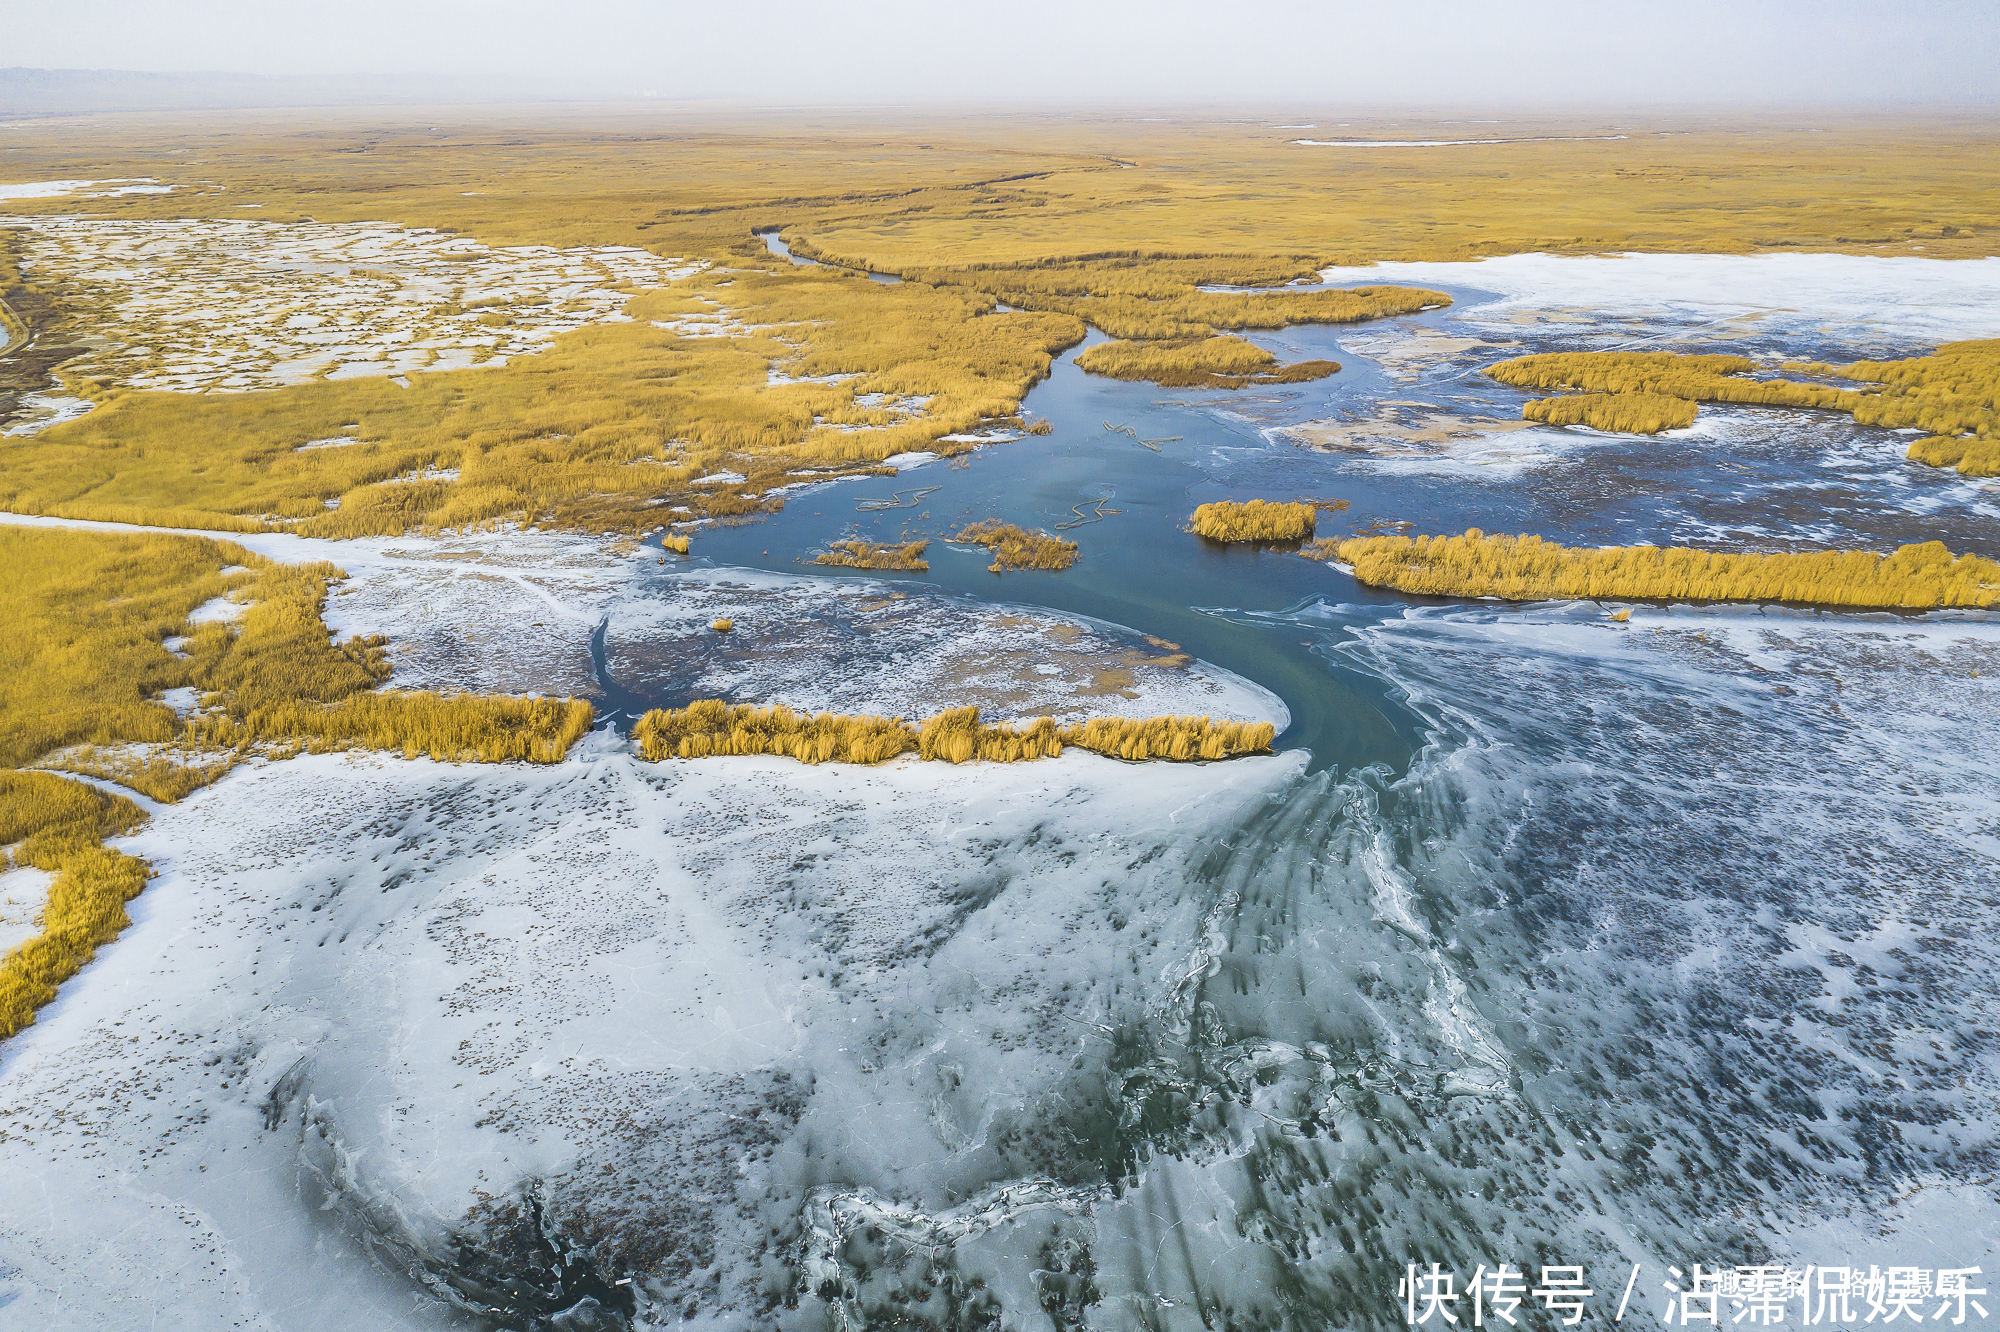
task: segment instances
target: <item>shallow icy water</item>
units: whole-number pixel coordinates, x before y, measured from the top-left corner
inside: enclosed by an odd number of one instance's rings
[[[1477,373],[1497,360],[1538,351],[1644,348],[1837,361],[1923,353],[1937,338],[1989,332],[2000,297],[2000,259],[1974,265],[1813,257],[1829,264],[1726,258],[1685,271],[1689,256],[1633,260],[1550,260],[1511,274],[1498,292],[1472,286],[1487,264],[1422,265],[1333,273],[1349,283],[1419,281],[1451,292],[1454,306],[1407,319],[1249,335],[1289,360],[1328,356],[1344,366],[1333,378],[1280,390],[1183,391],[1085,376],[1067,352],[1025,405],[1055,430],[979,449],[958,468],[937,460],[870,483],[844,482],[794,493],[776,518],[697,536],[696,563],[795,572],[831,539],[931,540],[929,574],[871,576],[1082,613],[1168,639],[1279,694],[1293,717],[1280,746],[1311,750],[1315,767],[1405,766],[1419,740],[1414,722],[1374,678],[1261,615],[1319,599],[1343,606],[1357,626],[1396,612],[1408,597],[1375,591],[1283,547],[1220,547],[1181,530],[1195,505],[1218,498],[1339,499],[1350,508],[1320,517],[1323,537],[1405,521],[1420,532],[1521,531],[1581,545],[1652,543],[1803,549],[1943,539],[1955,549],[2000,553],[2000,486],[1907,461],[1907,437],[1831,414],[1707,406],[1693,428],[1651,438],[1518,426],[1523,394]],[[994,516],[1058,533],[1081,544],[1081,561],[1064,573],[988,573],[986,552],[939,541],[969,522]],[[1604,311],[1570,309],[1586,288],[1609,291]],[[1539,306],[1510,286],[1551,285],[1558,299]],[[1599,274],[1624,262],[1635,275],[1614,281]],[[1887,294],[1901,282],[1914,290],[1900,306]]]
[[[1743,299],[1705,268],[1576,311],[1569,269],[1532,270],[1480,293],[1443,272],[1369,277],[1448,286],[1454,309],[1358,329],[1288,330],[1260,341],[1348,367],[1322,383],[1253,398],[1088,380],[1066,362],[1028,401],[1057,429],[979,451],[969,463],[798,492],[778,519],[697,535],[693,575],[649,557],[622,565],[615,589],[541,571],[506,585],[522,609],[547,602],[548,638],[512,667],[588,684],[587,646],[601,623],[606,670],[634,704],[715,688],[887,709],[922,689],[977,686],[953,641],[1005,656],[1022,606],[1128,625],[1066,680],[1167,642],[1281,696],[1293,754],[1210,767],[1128,766],[1087,755],[1007,768],[808,769],[782,762],[639,764],[614,734],[553,769],[445,767],[368,758],[300,760],[248,770],[161,813],[134,843],[164,874],[134,906],[135,926],[0,1057],[0,1327],[1388,1328],[1405,1265],[1583,1264],[1595,1293],[1586,1320],[1659,1319],[1671,1265],[1984,1266],[2000,1258],[1994,902],[2000,896],[2000,619],[1640,607],[1627,625],[1594,606],[1411,605],[1281,550],[1212,548],[1178,529],[1198,501],[1303,495],[1352,501],[1323,534],[1388,520],[1583,540],[1746,541],[1784,548],[1943,537],[2000,553],[1993,488],[1901,461],[1902,439],[1809,414],[1707,409],[1689,432],[1644,441],[1581,432],[1440,427],[1435,417],[1509,419],[1522,396],[1471,373],[1504,354],[1649,341],[1836,359],[1917,350],[1982,318],[1916,291],[1907,328],[1859,314],[1870,268],[1788,286],[1775,311],[1763,269],[1739,267]],[[992,576],[984,552],[931,546],[932,573],[804,582],[797,560],[833,536],[936,535],[995,515],[1039,527],[1100,499],[1121,511],[1070,531],[1084,559],[1071,572]],[[491,606],[471,574],[355,582],[355,629],[382,623],[450,679],[491,654],[453,630]],[[1141,661],[1133,704],[1254,709],[1256,691]],[[699,624],[725,608],[742,642],[704,642]],[[935,485],[904,509],[856,507]],[[1507,282],[1552,284],[1539,309]]]

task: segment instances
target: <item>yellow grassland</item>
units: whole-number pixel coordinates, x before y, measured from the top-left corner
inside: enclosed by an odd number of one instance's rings
[[[1119,339],[1206,339],[1217,329],[1274,329],[1294,324],[1342,324],[1411,313],[1451,304],[1449,295],[1429,289],[1379,286],[1294,292],[1220,292],[1199,290],[1200,283],[1253,281],[1262,276],[1281,281],[1298,273],[1295,263],[1262,268],[1231,259],[1185,260],[1152,256],[1103,256],[1085,260],[906,269],[905,280],[978,290],[1018,309],[1051,311],[1075,316]]]
[[[0,526],[0,616],[11,629],[0,646],[0,766],[19,767],[52,750],[81,743],[167,742],[181,730],[176,713],[156,699],[166,689],[195,683],[192,663],[165,650],[162,641],[180,631],[195,608],[256,581],[254,571],[223,573],[226,568],[257,562],[247,551],[216,540],[154,534],[105,534]]]
[[[1307,502],[1270,502],[1255,498],[1249,501],[1217,501],[1198,506],[1192,516],[1188,530],[1208,539],[1223,542],[1278,542],[1301,541],[1311,538],[1315,529],[1318,506]]]
[[[1196,716],[1141,719],[1098,719],[1066,726],[1046,717],[1019,724],[981,722],[978,707],[952,708],[914,726],[899,719],[829,714],[802,715],[780,705],[761,708],[703,699],[681,710],[651,710],[637,722],[633,734],[647,760],[774,754],[809,763],[836,762],[879,763],[909,752],[924,760],[957,763],[973,761],[1015,762],[1058,756],[1067,744],[1127,760],[1205,761],[1268,752],[1276,734],[1272,724],[1220,721]]]
[[[1144,342],[1107,342],[1087,349],[1076,357],[1076,365],[1088,372],[1122,380],[1154,382],[1163,386],[1236,389],[1248,386],[1304,382],[1329,376],[1341,369],[1337,361],[1311,360],[1278,367],[1274,354],[1236,337],[1218,336],[1203,339]]]
[[[990,297],[907,284],[892,287],[823,269],[798,273],[707,273],[628,303],[633,322],[585,328],[560,337],[549,351],[500,368],[417,375],[406,389],[382,379],[315,383],[255,394],[104,393],[97,411],[32,438],[0,438],[0,508],[69,517],[229,530],[275,527],[319,537],[347,537],[510,521],[607,530],[656,526],[669,499],[709,517],[729,518],[779,504],[769,492],[797,470],[867,470],[891,454],[922,448],[955,451],[937,438],[1015,413],[1025,392],[1048,373],[1052,355],[1083,338],[1081,323],[1056,314],[992,314]],[[740,337],[686,336],[652,322],[686,288],[760,331]],[[921,415],[856,404],[860,394],[926,400]],[[337,448],[300,448],[350,426],[361,443]],[[774,366],[796,379],[848,375],[842,382],[769,383]],[[712,471],[734,471],[747,479],[726,485],[692,483]]]
[[[1079,543],[1065,541],[1046,532],[1030,531],[997,519],[990,519],[967,525],[947,540],[986,546],[994,557],[988,571],[999,573],[1005,570],[1042,570],[1059,571],[1071,567],[1079,557]]]
[[[690,554],[691,542],[689,536],[670,533],[662,536],[662,549],[682,555]]]
[[[0,763],[14,768],[70,746],[133,743],[174,746],[212,755],[258,741],[296,739],[456,758],[555,760],[587,728],[591,708],[583,702],[377,691],[389,672],[383,638],[331,643],[322,615],[327,579],[341,575],[331,564],[282,565],[220,539],[155,533],[116,534],[0,527],[0,610],[13,630],[0,654]],[[161,765],[172,760],[106,754],[65,760],[97,775],[136,774],[165,794],[176,778]],[[193,609],[225,594],[248,603],[235,622],[186,623]],[[164,690],[186,686],[200,691],[204,709],[185,722],[157,699]],[[186,638],[178,654],[163,646],[175,634]]]
[[[877,543],[859,539],[847,539],[829,542],[829,549],[816,557],[814,563],[820,565],[857,568],[924,572],[930,568],[924,556],[929,542],[921,540],[907,543]]]
[[[1954,557],[1941,542],[1905,546],[1888,557],[1865,551],[1757,554],[1643,546],[1599,549],[1568,548],[1533,536],[1488,535],[1472,528],[1461,536],[1352,538],[1310,553],[1317,559],[1332,556],[1351,566],[1359,582],[1427,595],[1496,597],[1507,600],[1598,598],[1715,601],[1767,601],[1864,608],[1990,607],[2000,600],[2000,563],[1969,554]]]
[[[1522,116],[1507,126],[1508,144],[1444,150],[1359,152],[1292,145],[1297,134],[1220,113],[1149,124],[1118,114],[968,116],[679,110],[654,104],[627,108],[429,108],[418,121],[401,110],[193,113],[74,118],[10,126],[8,178],[30,180],[149,175],[182,183],[173,194],[91,200],[91,211],[115,216],[243,218],[247,202],[266,220],[389,221],[450,228],[493,244],[631,244],[667,255],[762,257],[754,231],[776,227],[829,255],[886,273],[924,266],[1185,255],[1209,261],[1203,281],[1281,283],[1330,258],[1452,259],[1540,250],[1560,253],[1826,251],[1980,257],[1990,253],[2000,185],[1986,169],[1996,134],[1990,118],[1976,112],[1902,115],[1650,113],[1611,128],[1589,115]],[[1363,139],[1459,136],[1448,117],[1350,117],[1343,134]],[[72,213],[74,199],[9,200],[14,213]],[[1623,140],[1571,141],[1536,137],[1614,133]]]
[[[1636,391],[1632,392],[1576,394],[1557,398],[1531,400],[1523,405],[1522,418],[1555,426],[1581,425],[1607,432],[1651,434],[1692,425],[1698,412],[1694,401],[1661,393]]]
[[[8,857],[9,863],[30,866],[54,873],[37,935],[0,956],[0,1040],[32,1024],[34,1010],[53,998],[57,988],[93,957],[96,947],[115,938],[129,920],[123,905],[141,892],[149,872],[144,862],[103,846],[103,838],[132,830],[146,816],[130,801],[47,773],[0,772],[0,843],[19,843]]]
[[[1288,132],[1197,116],[1157,127],[1110,116],[897,121],[841,114],[712,116],[649,110],[429,112],[421,129],[389,112],[126,116],[10,128],[7,173],[19,180],[151,175],[181,184],[172,194],[92,200],[92,211],[112,218],[225,217],[333,222],[382,220],[452,230],[490,244],[627,245],[734,266],[633,302],[634,323],[585,329],[503,369],[416,376],[407,390],[377,379],[176,400],[80,385],[106,400],[97,413],[35,442],[0,446],[0,506],[241,531],[270,522],[334,536],[510,518],[606,529],[638,528],[667,501],[722,518],[755,511],[795,462],[858,466],[1014,410],[1049,352],[1073,342],[1079,318],[1126,338],[1205,338],[1216,330],[1383,315],[1429,295],[1386,291],[1201,292],[1205,284],[1286,284],[1329,263],[1546,252],[1827,250],[1979,257],[1991,251],[2000,204],[1991,122],[1977,116],[1842,121],[1839,127],[1661,113],[1658,128],[1614,142],[1525,141],[1591,131],[1587,119],[1521,121],[1518,142],[1482,148],[1365,153],[1291,145]],[[924,280],[892,287],[771,261],[751,231],[777,227],[801,254]],[[927,394],[942,388],[920,419],[892,422],[853,404],[855,392]],[[691,340],[651,323],[716,310],[753,331]],[[296,445],[359,419],[363,444],[301,455]],[[871,383],[773,383],[770,370],[865,374]],[[750,478],[737,486],[692,487],[692,478],[718,466]],[[11,212],[73,212],[74,200],[10,200]],[[1403,138],[1422,129],[1361,121],[1342,132]],[[458,478],[422,480],[426,470],[455,467]],[[1021,314],[992,312],[1001,292]]]
[[[0,767],[15,769],[39,759],[66,771],[107,779],[168,802],[216,780],[255,745],[274,755],[357,746],[451,760],[556,762],[589,727],[594,711],[585,701],[379,691],[389,670],[381,637],[333,644],[322,616],[327,579],[342,576],[334,565],[281,565],[226,541],[197,536],[0,527],[0,613],[10,630],[0,654]],[[100,845],[102,837],[129,829],[141,815],[134,804],[50,773],[0,772],[0,844],[24,840],[15,859],[56,873],[39,934],[0,960],[0,1039],[28,1024],[36,1008],[128,922],[122,905],[140,890],[148,873],[144,863]],[[247,603],[237,621],[189,625],[190,612],[223,595]],[[180,686],[200,690],[201,710],[185,720],[158,700],[162,691]]]

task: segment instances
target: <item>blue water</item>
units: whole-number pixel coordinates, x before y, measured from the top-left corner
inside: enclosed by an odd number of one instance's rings
[[[1309,421],[1371,419],[1389,403],[1420,403],[1444,413],[1517,420],[1524,395],[1477,373],[1502,355],[1631,343],[1630,327],[1529,330],[1518,350],[1477,349],[1430,364],[1414,379],[1400,380],[1346,344],[1382,326],[1308,326],[1249,336],[1287,360],[1328,357],[1344,367],[1329,379],[1277,390],[1172,390],[1085,375],[1074,360],[1100,333],[1058,358],[1048,379],[1029,392],[1022,411],[1055,429],[905,471],[900,477],[835,483],[791,494],[782,513],[744,526],[703,529],[695,540],[696,563],[797,573],[826,542],[849,536],[881,541],[931,540],[928,574],[867,573],[866,577],[916,581],[972,597],[1082,613],[1168,639],[1279,694],[1293,715],[1278,747],[1311,751],[1313,768],[1405,767],[1422,728],[1375,674],[1356,670],[1334,649],[1352,630],[1428,600],[1370,588],[1285,546],[1221,546],[1183,530],[1195,505],[1216,499],[1342,499],[1349,508],[1320,515],[1319,535],[1338,536],[1399,520],[1422,532],[1532,532],[1573,545],[1650,543],[1801,548],[1856,544],[1881,549],[1941,537],[1955,548],[1994,551],[1995,524],[1954,476],[1904,461],[1904,437],[1824,413],[1706,410],[1698,437],[1616,437],[1584,431],[1528,432],[1562,451],[1541,466],[1484,465],[1417,448],[1406,459],[1314,451],[1272,431]],[[986,551],[941,540],[970,522],[990,518],[1050,530],[1104,513],[1058,534],[1081,544],[1081,559],[1070,571],[989,573]],[[1454,288],[1454,306],[1395,322],[1463,335],[1451,322],[1492,295]],[[1793,355],[1840,355],[1798,330],[1779,348]],[[1330,609],[1321,632],[1301,633],[1292,613],[1312,604]]]

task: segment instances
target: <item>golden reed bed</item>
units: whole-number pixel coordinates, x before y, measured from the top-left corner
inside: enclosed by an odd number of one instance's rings
[[[173,802],[220,777],[250,753],[282,757],[302,751],[361,747],[446,760],[556,762],[588,730],[594,711],[587,701],[380,690],[390,671],[384,639],[375,636],[334,643],[322,615],[328,580],[344,576],[333,564],[283,565],[223,540],[152,532],[122,534],[0,527],[0,613],[11,629],[0,651],[0,769],[35,764],[113,781],[162,802]],[[0,1040],[31,1022],[33,1011],[127,923],[123,904],[144,888],[146,863],[103,846],[103,838],[128,831],[146,817],[133,802],[50,772],[0,771],[0,845],[19,843],[10,860],[55,874],[40,933],[0,958]],[[248,603],[236,622],[188,623],[195,608],[225,595]],[[201,706],[185,719],[159,699],[163,690],[195,688]]]
[[[1021,724],[982,723],[976,706],[947,710],[919,724],[872,715],[798,714],[783,706],[739,706],[704,699],[681,709],[650,711],[640,718],[632,735],[650,761],[772,754],[811,764],[828,762],[879,763],[912,752],[922,759],[958,763],[973,761],[1016,762],[1057,756],[1069,745],[1127,760],[1207,761],[1268,752],[1276,732],[1271,724],[1170,716],[1142,719],[1100,719],[1062,726],[1047,717]]]
[[[1303,541],[1313,537],[1319,505],[1309,502],[1273,502],[1254,499],[1249,501],[1219,501],[1202,504],[1195,509],[1187,530],[1208,539],[1220,542],[1280,542]]]
[[[1599,549],[1569,548],[1532,536],[1489,535],[1472,528],[1461,536],[1355,538],[1317,542],[1302,555],[1349,564],[1360,582],[1426,595],[1499,598],[1516,601],[1587,598],[1713,601],[1768,601],[1859,608],[1933,609],[1943,607],[1990,607],[2000,600],[2000,563],[1969,554],[1954,557],[1940,542],[1905,546],[1888,556],[1862,551],[1756,554],[1642,546]]]
[[[1946,344],[1932,355],[1892,362],[1786,363],[1785,369],[1878,386],[1864,391],[1782,380],[1743,379],[1758,367],[1739,356],[1644,353],[1562,353],[1517,358],[1487,368],[1489,377],[1519,388],[1583,390],[1573,396],[1528,401],[1522,417],[1554,425],[1580,424],[1606,431],[1648,434],[1692,425],[1699,403],[1718,402],[1843,411],[1865,426],[1921,429],[1930,433],[1908,446],[1908,458],[1971,476],[2000,475],[2000,339]]]

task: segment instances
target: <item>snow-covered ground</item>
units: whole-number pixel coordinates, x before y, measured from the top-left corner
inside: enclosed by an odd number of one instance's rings
[[[988,719],[1126,717],[1199,714],[1287,726],[1289,710],[1271,691],[1135,630],[1041,607],[1011,606],[870,579],[699,567],[651,548],[568,534],[510,531],[453,537],[369,538],[334,542],[276,534],[229,535],[232,541],[286,562],[333,561],[348,574],[330,592],[324,616],[336,636],[384,634],[390,637],[391,687],[604,698],[590,644],[601,630],[607,667],[620,692],[666,706],[709,697],[812,711],[859,712],[921,719],[949,707],[979,706]],[[0,514],[0,523],[116,531],[115,525]],[[220,598],[195,612],[198,619],[230,618],[244,607]],[[734,620],[735,631],[725,637],[708,628],[717,618]]]
[[[1790,332],[1867,347],[1990,337],[2000,333],[2000,257],[1964,261],[1824,254],[1556,256],[1536,253],[1454,262],[1381,262],[1362,269],[1335,266],[1321,272],[1326,283],[1462,287],[1497,293],[1501,300],[1452,311],[1445,322],[1503,342],[1524,326],[1559,321],[1586,327],[1624,322],[1637,345],[1700,331],[1711,339]]]
[[[1181,853],[1301,766],[1293,756],[1211,765],[1127,765],[1077,752],[1037,764],[810,768],[780,759],[646,765],[601,735],[563,765],[454,767],[371,756],[310,757],[251,767],[159,814],[127,846],[163,871],[131,908],[136,923],[0,1054],[0,1323],[26,1328],[430,1328],[453,1325],[452,1305],[496,1308],[519,1327],[632,1276],[659,1323],[698,1303],[712,1326],[780,1323],[815,1239],[799,1227],[819,1182],[946,1207],[985,1186],[1105,1021],[1108,992],[1058,982],[1079,968],[1132,972],[1134,1000],[1189,964],[1172,949],[1197,922],[1179,888]],[[551,1275],[558,1261],[531,1214],[553,1235],[591,1238],[600,1286],[573,1269],[561,1295],[495,1287]],[[1126,901],[1153,900],[1155,916],[1104,914],[1110,884]]]
[[[355,754],[249,764],[122,843],[160,867],[125,934],[0,1054],[0,1327],[442,1327],[483,1306],[511,1327],[590,1326],[583,1299],[636,1309],[650,1326],[1389,1326],[1405,1260],[1594,1262],[1606,1319],[1629,1261],[1647,1265],[1634,1307],[1656,1317],[1664,1262],[1992,1263],[2000,1217],[1979,1184],[1999,1158],[1989,915],[2000,881],[1989,720],[2000,670],[1991,615],[1859,616],[1642,608],[1622,626],[1591,605],[1389,611],[1317,601],[1243,620],[1307,636],[1408,703],[1430,742],[1406,773],[1303,773],[1295,755],[1200,766],[1118,764],[1079,752],[1038,764],[808,768],[777,759],[647,765],[606,732],[556,766],[455,766]],[[1015,716],[1066,709],[1269,716],[1276,701],[1143,635],[1058,613],[960,601],[891,581],[722,571],[586,538],[512,532],[435,541],[238,538],[276,559],[333,559],[349,571],[327,612],[338,633],[390,633],[399,685],[589,693],[594,633],[621,689],[916,715],[959,701]],[[1490,347],[1580,329],[1602,344],[1688,338],[1892,347],[1984,331],[1995,268],[1839,257],[1571,259],[1333,270],[1337,280],[1440,282],[1502,292],[1502,304],[1446,311],[1384,366],[1460,370]],[[1320,443],[1370,467],[1495,472],[1583,452],[1584,434],[1522,429],[1468,442],[1439,394],[1401,382],[1377,423],[1322,423]]]
[[[250,220],[111,220],[71,217],[7,217],[0,222],[25,234],[29,276],[47,275],[68,282],[98,348],[64,365],[65,373],[99,377],[126,387],[190,392],[255,390],[327,377],[404,376],[425,371],[504,365],[509,358],[542,350],[559,332],[623,318],[622,308],[636,289],[661,286],[698,271],[702,265],[629,247],[491,247],[451,233],[379,223],[281,223]]]
[[[479,1308],[521,1327],[589,1298],[630,1299],[656,1320],[693,1305],[724,1326],[764,1325],[821,1255],[808,1218],[834,1224],[916,1190],[939,1215],[995,1178],[1014,1190],[997,1126],[1042,1115],[1107,997],[1051,979],[1089,957],[1092,970],[1179,974],[1197,906],[1179,900],[1176,863],[1304,763],[1299,755],[1212,765],[1124,764],[1079,751],[1042,763],[809,768],[783,759],[646,764],[613,732],[597,732],[561,765],[455,766],[364,754],[253,762],[155,816],[125,847],[162,871],[131,909],[135,923],[0,1053],[0,1325],[323,1328],[454,1327]],[[279,560],[335,559],[346,571],[326,612],[336,633],[390,633],[397,685],[596,694],[589,638],[601,626],[619,685],[915,716],[974,702],[996,716],[1209,713],[1286,723],[1284,704],[1262,689],[1119,626],[856,579],[705,569],[597,537],[507,533],[331,542],[251,534],[242,543]],[[1110,885],[1150,891],[1182,928],[1126,927],[1132,907],[1108,907]],[[1047,1201],[1010,1194],[975,1207],[1006,1218]],[[40,882],[7,875],[25,918]],[[579,1266],[556,1253],[587,1234],[593,1257]],[[740,627],[726,638],[706,628],[720,614]],[[13,524],[116,528],[10,516]]]
[[[38,917],[46,901],[54,875],[29,866],[0,871],[0,955],[39,933]]]
[[[54,198],[97,198],[139,194],[169,193],[175,187],[150,178],[121,178],[106,180],[61,180],[19,183],[0,185],[0,200]]]

